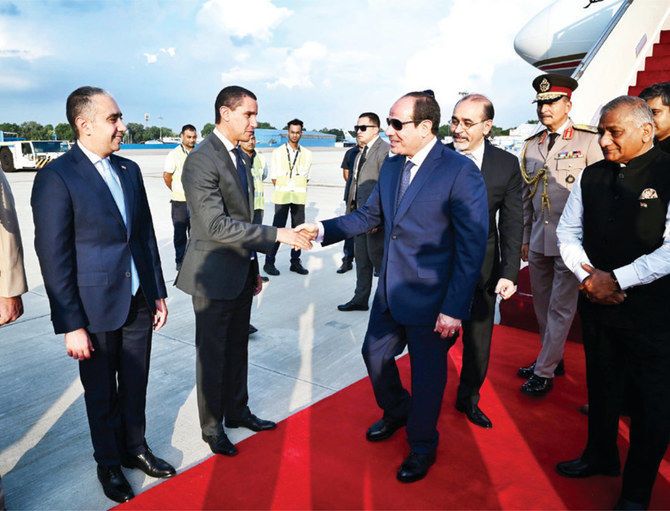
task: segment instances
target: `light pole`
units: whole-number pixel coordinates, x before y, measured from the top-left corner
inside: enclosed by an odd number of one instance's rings
[[[163,117],[161,116],[159,116],[157,117],[160,122],[159,123],[159,139],[162,143],[162,123]]]

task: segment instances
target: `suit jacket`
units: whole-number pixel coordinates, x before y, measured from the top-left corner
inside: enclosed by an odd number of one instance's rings
[[[119,176],[124,195],[128,227],[125,223],[108,187],[96,168],[76,144],[70,151],[50,163],[36,174],[31,199],[35,226],[35,246],[51,308],[51,317],[56,333],[65,333],[84,327],[91,333],[117,330],[126,321],[132,296],[130,267],[131,253],[138,272],[141,289],[153,311],[155,300],[167,296],[149,207],[140,169],[133,161],[114,155],[110,155],[110,161]]]
[[[20,296],[28,291],[23,260],[23,251],[13,195],[3,171],[0,169],[0,297],[6,298]]]
[[[439,313],[462,319],[468,319],[474,289],[481,267],[486,246],[488,222],[485,184],[480,172],[474,163],[437,142],[415,175],[396,211],[396,200],[405,157],[399,155],[388,158],[382,166],[377,185],[365,205],[352,213],[324,222],[324,244],[330,244],[351,236],[365,232],[382,223],[385,229],[384,250],[380,278],[373,306],[389,311],[398,323],[410,325],[434,325]]]
[[[528,140],[525,147],[525,153],[522,163],[529,177],[533,177],[546,165],[548,172],[548,181],[547,192],[550,203],[549,211],[542,207],[543,182],[541,178],[537,190],[532,199],[528,197],[530,190],[527,184],[523,193],[524,201],[524,229],[523,244],[530,244],[530,250],[549,256],[560,256],[557,242],[556,229],[574,182],[585,167],[604,158],[598,142],[598,135],[594,132],[576,128],[570,119],[566,130],[575,129],[570,137],[559,137],[550,151],[548,151],[549,138],[546,129],[541,131]]]
[[[522,180],[518,159],[511,153],[492,145],[489,141],[485,141],[481,172],[485,182],[488,200],[489,224],[486,252],[478,283],[479,288],[494,288],[500,278],[504,278],[513,282],[517,281],[520,265],[523,228]],[[454,149],[453,143],[446,147]]]
[[[191,215],[191,225],[190,238],[180,272],[175,282],[176,287],[191,295],[221,300],[231,300],[237,298],[243,290],[249,271],[249,264],[258,272],[257,259],[251,260],[252,252],[269,252],[276,242],[277,228],[260,225],[261,217],[253,208],[253,179],[247,165],[247,190],[244,189],[235,165],[222,141],[213,132],[189,154],[183,167],[182,181]]]
[[[359,162],[362,156],[362,151],[359,151],[354,161],[353,169],[350,171],[354,176],[354,180],[349,190],[349,196],[345,199],[349,205],[354,201],[358,207],[363,206],[372,193],[378,180],[380,170],[384,160],[389,156],[390,145],[379,137],[367,151],[366,158],[361,168],[358,168]]]

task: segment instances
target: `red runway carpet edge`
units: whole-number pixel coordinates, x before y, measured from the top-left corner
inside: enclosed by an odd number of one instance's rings
[[[259,433],[238,444],[240,454],[235,457],[214,456],[141,494],[116,510],[187,510],[216,509],[239,510],[316,510],[543,509],[611,509],[619,495],[621,477],[597,476],[580,480],[565,479],[555,474],[554,463],[579,456],[585,444],[587,420],[577,409],[586,402],[584,358],[581,344],[567,343],[565,357],[567,376],[556,378],[554,390],[544,398],[529,398],[518,390],[523,381],[515,375],[518,367],[531,363],[539,350],[538,334],[496,325],[488,377],[483,387],[480,405],[495,425],[490,431],[472,425],[454,406],[461,360],[461,342],[450,351],[448,383],[439,424],[440,441],[436,463],[424,480],[409,485],[396,481],[396,470],[408,452],[404,428],[386,442],[370,443],[365,440],[365,429],[380,417],[367,377],[281,422],[275,431]],[[670,509],[670,466],[665,459],[656,482],[651,509]],[[622,420],[620,434],[622,461],[627,451],[628,425]],[[409,361],[407,355],[398,361],[404,381],[409,382]]]

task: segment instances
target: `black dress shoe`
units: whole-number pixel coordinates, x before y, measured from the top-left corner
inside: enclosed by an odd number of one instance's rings
[[[297,273],[301,275],[306,275],[310,272],[309,271],[303,267],[300,261],[295,262],[291,263],[290,267],[290,271]]]
[[[120,466],[109,466],[97,465],[97,476],[102,485],[104,493],[108,498],[116,502],[121,503],[131,500],[135,496],[131,487],[121,470]]]
[[[425,454],[410,452],[409,456],[402,463],[397,473],[397,479],[402,482],[414,482],[424,478],[427,474],[430,467],[435,463],[436,457],[435,453]]]
[[[269,282],[269,278],[265,276],[261,276],[261,281],[265,283]]]
[[[218,436],[207,436],[203,434],[202,437],[203,440],[208,443],[213,453],[218,454],[229,456],[233,456],[238,454],[238,450],[223,432]]]
[[[263,267],[264,272],[268,274],[269,275],[276,276],[280,275],[280,273],[277,269],[274,264],[265,263]]]
[[[462,402],[457,401],[455,406],[456,410],[462,413],[465,413],[469,421],[474,424],[483,428],[492,428],[492,423],[489,418],[485,415],[477,405],[467,405],[460,403]]]
[[[369,306],[366,304],[359,304],[352,301],[337,306],[339,311],[365,311],[369,310]]]
[[[367,429],[366,436],[367,440],[373,442],[381,441],[389,438],[399,429],[406,425],[407,419],[400,419],[386,418],[382,418]]]
[[[522,378],[527,379],[531,378],[534,373],[535,366],[536,364],[536,360],[530,365],[525,367],[521,367],[518,371],[516,375]],[[554,371],[554,376],[561,376],[565,375],[565,370],[564,361],[562,358],[557,366]]]
[[[620,475],[620,467],[616,466],[608,467],[603,467],[589,463],[581,458],[557,463],[555,468],[557,473],[563,477],[574,478],[584,478],[596,475],[616,476]]]
[[[127,457],[122,460],[122,465],[127,468],[135,468],[139,469],[149,476],[157,478],[169,478],[175,475],[176,471],[174,467],[164,460],[155,456],[149,448],[145,453],[135,456]]]
[[[534,396],[541,396],[545,395],[553,389],[553,379],[541,377],[534,374],[521,386],[520,391],[526,394]]]
[[[249,335],[256,333],[259,330],[251,324],[249,324]]]
[[[621,496],[613,508],[615,510],[625,510],[629,511],[644,510],[648,509],[648,505],[642,503],[631,501]]]
[[[226,419],[225,426],[229,428],[236,428],[243,427],[256,432],[275,429],[276,427],[276,422],[261,419],[251,413],[247,418],[240,420]]]
[[[343,261],[342,265],[340,266],[336,272],[337,273],[339,274],[343,274],[353,269],[353,265],[351,261]]]

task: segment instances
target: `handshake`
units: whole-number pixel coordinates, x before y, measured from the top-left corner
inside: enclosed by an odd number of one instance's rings
[[[318,224],[314,223],[304,223],[294,228],[278,228],[277,237],[278,242],[287,244],[296,250],[310,250],[312,247],[312,241],[318,236]]]

